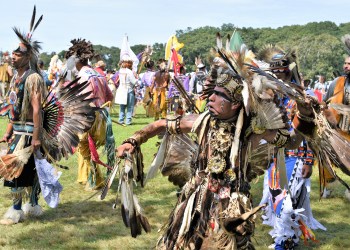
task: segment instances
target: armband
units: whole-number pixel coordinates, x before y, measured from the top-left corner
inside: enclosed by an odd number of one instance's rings
[[[290,138],[290,135],[287,129],[279,129],[276,134],[275,137],[270,143],[276,146],[277,147],[282,147],[287,143]]]
[[[147,141],[147,139],[145,137],[145,132],[143,130],[139,130],[141,131],[138,131],[129,138],[125,140],[124,140],[122,144],[129,143],[133,145],[134,147],[138,147],[143,143]]]
[[[314,119],[308,117],[306,120],[306,116],[305,116],[298,114],[294,116],[293,121],[293,125],[294,129],[298,131],[304,135],[312,136],[315,126]]]
[[[314,122],[314,117],[312,117],[306,116],[302,114],[298,111],[296,115],[298,118],[304,121],[309,122]]]
[[[314,164],[314,155],[312,151],[311,150],[307,150],[306,152],[306,156],[304,160],[304,164],[306,165],[313,166]]]
[[[182,116],[178,116],[174,118],[172,118],[170,117],[166,119],[166,129],[169,134],[181,134],[180,123]]]

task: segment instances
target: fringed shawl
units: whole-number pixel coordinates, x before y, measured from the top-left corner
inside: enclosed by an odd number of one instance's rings
[[[42,102],[47,95],[47,90],[43,80],[42,76],[37,73],[31,73],[27,78],[25,83],[23,99],[21,112],[20,119],[22,122],[26,121],[29,117],[28,118],[31,103],[31,99],[34,94],[40,95],[40,97]]]

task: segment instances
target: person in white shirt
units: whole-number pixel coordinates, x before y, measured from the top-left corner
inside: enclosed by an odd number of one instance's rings
[[[125,116],[125,109],[126,111],[126,118],[125,125],[131,125],[134,106],[135,100],[135,95],[134,88],[137,80],[134,74],[131,69],[132,69],[133,62],[131,58],[125,55],[122,59],[121,63],[121,67],[119,71],[119,86],[116,93],[115,99],[115,103],[119,104],[120,106],[119,119],[119,123],[124,124]]]

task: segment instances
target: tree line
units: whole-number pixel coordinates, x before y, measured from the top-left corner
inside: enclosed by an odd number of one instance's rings
[[[311,22],[304,25],[293,25],[280,27],[275,29],[271,28],[256,28],[246,27],[240,28],[231,23],[216,27],[206,26],[194,29],[190,27],[184,30],[177,30],[176,34],[178,41],[186,45],[180,51],[186,65],[187,71],[191,71],[195,70],[194,59],[200,55],[206,65],[209,66],[210,56],[210,50],[215,44],[216,33],[219,32],[223,36],[232,35],[234,30],[239,31],[246,45],[256,53],[266,44],[275,44],[282,47],[286,50],[295,49],[297,53],[299,69],[307,79],[311,79],[320,74],[325,75],[327,79],[333,78],[334,72],[342,72],[342,65],[346,52],[344,44],[341,41],[341,37],[350,32],[350,22],[338,25],[333,22],[327,21],[322,22]],[[95,52],[99,55],[95,60],[104,60],[108,69],[118,69],[118,65],[120,56],[120,48],[112,46],[108,47],[101,45],[94,45]],[[153,50],[152,59],[155,61],[164,57],[166,40],[164,43],[157,43],[153,44]],[[55,53],[45,53],[41,53],[41,58],[48,67],[50,59]],[[142,52],[147,44],[138,44],[131,47],[135,54]],[[64,58],[65,50],[58,53],[60,59]]]

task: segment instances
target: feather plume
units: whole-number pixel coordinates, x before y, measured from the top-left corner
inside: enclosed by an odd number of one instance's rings
[[[102,190],[101,191],[100,199],[103,200],[106,196],[113,182],[118,171],[119,167],[120,160],[118,160],[118,161],[114,166],[109,175],[106,181],[106,183]]]
[[[140,223],[145,231],[146,232],[148,233],[151,232],[151,228],[147,218],[144,216],[142,207],[140,205],[136,196],[137,195],[133,195],[133,199],[136,212],[136,216],[137,216]]]
[[[225,46],[225,48],[228,52],[230,49],[230,36],[228,33]]]
[[[36,11],[36,7],[34,4],[34,7],[31,20],[29,30],[29,32],[32,32],[34,23],[35,21]]]
[[[180,187],[184,186],[186,182],[190,179],[193,173],[191,167],[193,164],[193,160],[198,152],[197,153],[198,147],[187,134],[180,134],[176,135],[169,135],[168,139],[166,152],[168,152],[165,157],[161,171],[163,176],[168,176],[168,180],[174,184]]]
[[[339,103],[330,103],[329,106],[330,107],[336,110],[339,114],[346,115],[350,115],[350,105],[347,105]]]
[[[168,142],[169,140],[169,135],[166,133],[163,138],[161,143],[158,149],[158,151],[153,161],[152,162],[149,170],[146,177],[145,184],[146,184],[148,180],[154,178],[159,170],[159,169],[164,163],[165,156]]]
[[[219,50],[222,49],[223,45],[221,34],[218,32],[216,34],[216,45]]]
[[[43,18],[43,16],[42,14],[36,23],[33,29],[32,34],[34,32],[41,22]]]

